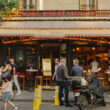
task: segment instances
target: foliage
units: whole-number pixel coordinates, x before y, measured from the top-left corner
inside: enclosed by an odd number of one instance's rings
[[[18,5],[18,0],[0,0],[0,18],[3,19],[3,16],[9,16],[10,12],[14,9],[12,8],[16,8]]]

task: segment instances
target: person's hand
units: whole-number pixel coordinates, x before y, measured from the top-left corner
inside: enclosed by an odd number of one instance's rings
[[[53,82],[54,80],[54,75],[52,78]]]

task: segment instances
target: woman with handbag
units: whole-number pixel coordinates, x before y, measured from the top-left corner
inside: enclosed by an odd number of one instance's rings
[[[7,59],[4,64],[5,64],[5,67],[1,69],[3,79],[5,77],[6,77],[11,74],[12,68],[9,60]]]
[[[4,105],[4,110],[8,109],[7,108],[7,103],[11,105],[12,106],[14,110],[18,110],[18,109],[10,100],[12,95],[13,98],[12,84],[11,81],[11,77],[9,74],[7,77],[3,78],[2,79],[3,84],[2,85],[0,92],[2,94],[2,98]]]

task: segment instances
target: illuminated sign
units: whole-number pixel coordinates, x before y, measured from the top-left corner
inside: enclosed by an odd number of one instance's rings
[[[21,10],[23,11],[19,11],[12,13],[11,14],[12,17],[110,17],[110,10],[42,10],[44,11],[38,10]]]
[[[53,11],[49,10],[51,11],[32,11],[28,10],[30,11],[20,11],[20,16],[23,17],[73,17],[77,16],[75,17],[82,16],[95,16],[95,11],[93,10],[89,11],[81,10],[65,10]]]

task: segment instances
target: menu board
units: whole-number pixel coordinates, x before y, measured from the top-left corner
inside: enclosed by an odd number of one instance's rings
[[[42,64],[43,72],[43,76],[52,76],[52,71],[51,73],[52,68],[51,67],[51,59],[47,58],[43,59],[42,60]]]

